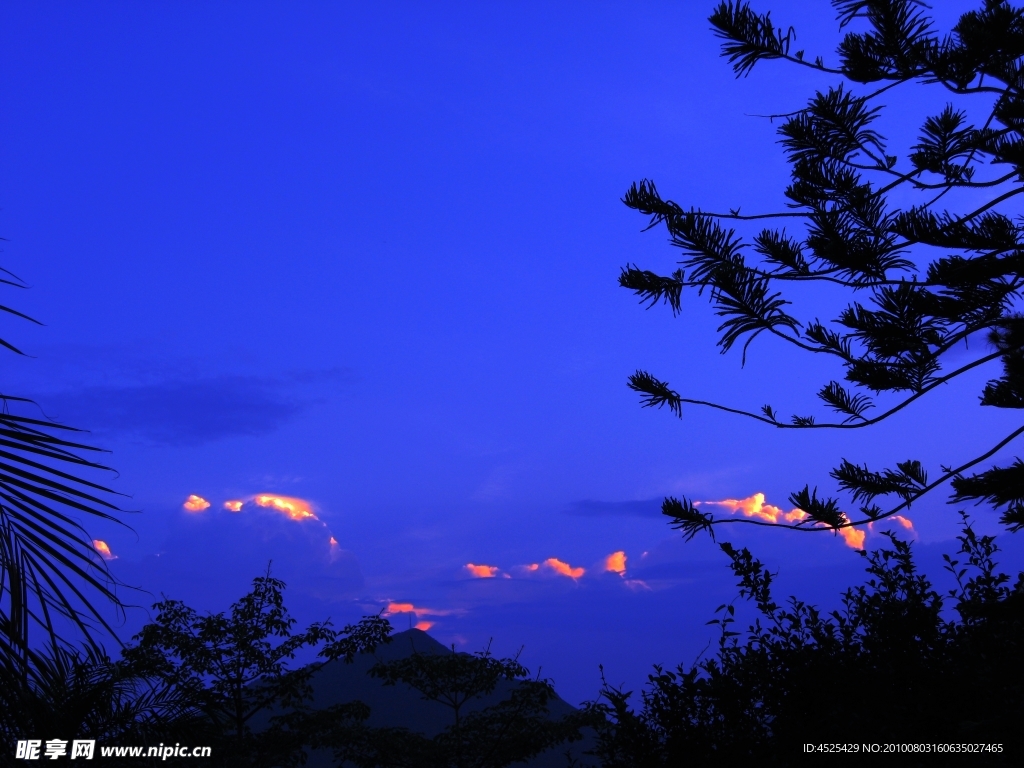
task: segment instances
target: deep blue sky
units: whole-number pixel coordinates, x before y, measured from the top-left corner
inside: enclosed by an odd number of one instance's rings
[[[706,23],[708,3],[6,3],[0,5],[0,224],[2,263],[33,286],[3,298],[46,324],[42,328],[2,317],[0,331],[33,357],[4,356],[3,391],[36,398],[49,415],[92,431],[92,441],[109,449],[135,533],[97,524],[89,529],[119,556],[110,565],[123,580],[209,610],[224,610],[272,558],[301,620],[348,621],[397,600],[432,609],[433,635],[460,648],[523,651],[572,703],[596,694],[602,662],[610,682],[638,686],[652,663],[690,662],[711,636],[704,624],[733,591],[723,558],[707,541],[683,545],[657,514],[666,493],[709,501],[763,494],[776,506],[807,482],[828,488],[827,471],[843,456],[876,466],[915,456],[932,469],[979,453],[1006,430],[1003,415],[972,407],[987,370],[871,432],[850,435],[781,433],[725,415],[689,409],[682,423],[664,412],[641,411],[625,377],[641,366],[689,395],[753,409],[769,401],[783,414],[814,412],[813,392],[839,372],[768,340],[755,344],[745,366],[713,345],[717,321],[702,298],[688,295],[682,317],[642,309],[615,281],[626,262],[670,272],[674,251],[618,200],[631,182],[648,176],[680,204],[759,211],[778,207],[788,173],[766,114],[791,111],[830,81],[782,66],[762,66],[748,79],[736,81]],[[726,534],[781,570],[782,587],[824,601],[859,572],[859,560],[839,539],[737,527]],[[775,19],[797,25],[801,48],[830,55],[838,36],[830,5],[776,2]],[[950,550],[956,512],[937,496],[910,515],[928,558]],[[921,117],[945,97],[914,88],[891,94],[900,107],[884,130],[904,149]],[[250,504],[233,516],[220,503],[262,492],[308,499],[320,521],[295,522]],[[549,558],[587,569],[580,580],[515,568]],[[805,295],[805,316],[835,316],[843,296]],[[496,565],[512,578],[471,579],[465,563]],[[624,550],[628,578],[600,572],[604,557]],[[204,513],[182,510],[190,493],[213,503]],[[122,631],[127,637],[146,617],[134,611]]]

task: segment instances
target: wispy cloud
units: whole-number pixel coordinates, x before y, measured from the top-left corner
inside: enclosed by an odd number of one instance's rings
[[[540,563],[531,563],[529,564],[525,564],[513,566],[510,570],[518,576],[525,576],[538,571],[540,567]]]
[[[302,498],[272,494],[257,494],[246,501],[239,499],[229,499],[221,503],[222,508],[234,516],[243,512],[248,504],[251,512],[252,505],[269,510],[295,522],[316,521],[323,530],[323,539],[327,544],[330,560],[333,562],[339,559],[344,553],[326,523],[320,520],[313,510],[313,503]],[[211,507],[211,501],[192,493],[183,504],[183,508],[192,513],[203,512]]]
[[[318,521],[296,522],[278,510],[260,507],[250,501],[237,513],[222,509],[223,499],[210,498],[214,504],[203,513],[186,513],[170,516],[167,536],[156,551],[137,560],[123,555],[115,564],[118,577],[127,583],[139,586],[152,592],[191,601],[202,610],[222,610],[246,591],[252,578],[265,572],[270,562],[276,575],[289,584],[289,601],[327,603],[346,602],[356,598],[364,586],[362,571],[355,555],[338,544],[331,544],[332,533]]]
[[[639,579],[626,579],[623,583],[627,587],[633,591],[653,591],[651,587],[644,581]]]
[[[199,495],[191,494],[183,504],[183,508],[191,512],[203,512],[211,506],[209,501]]]
[[[62,421],[94,429],[98,434],[121,433],[143,438],[154,443],[178,446],[197,446],[228,437],[255,436],[271,433],[300,412],[313,401],[294,395],[294,385],[275,379],[246,376],[219,376],[185,380],[175,380],[135,384],[90,386],[46,395],[46,411]]]

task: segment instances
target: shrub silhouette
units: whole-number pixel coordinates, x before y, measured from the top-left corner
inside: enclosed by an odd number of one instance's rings
[[[946,556],[946,566],[958,584],[944,599],[915,565],[911,544],[887,533],[891,546],[858,554],[865,558],[869,580],[844,592],[841,609],[826,614],[794,597],[781,606],[772,595],[773,574],[747,550],[720,544],[738,581],[740,597],[755,604],[757,616],[744,633],[736,630],[735,603],[721,606],[711,624],[720,628],[716,654],[691,666],[668,670],[656,666],[635,712],[630,707],[631,693],[605,685],[600,701],[589,706],[590,713],[602,717],[598,753],[607,768],[632,766],[733,765],[753,761],[766,766],[799,764],[803,743],[963,743],[1002,744],[1002,752],[973,755],[986,765],[1013,764],[1024,707],[1024,573],[1011,588],[1007,574],[996,572],[994,536],[977,536],[965,514],[958,558]],[[964,755],[926,754],[877,755],[879,759],[906,765],[963,764]]]

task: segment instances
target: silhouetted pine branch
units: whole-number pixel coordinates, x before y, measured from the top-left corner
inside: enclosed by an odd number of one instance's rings
[[[817,397],[842,418],[836,423],[805,412],[783,423],[770,405],[759,412],[688,398],[641,371],[628,380],[646,407],[666,405],[679,417],[684,403],[712,407],[786,429],[863,429],[888,419],[936,388],[998,359],[1004,374],[988,381],[981,394],[981,405],[1013,409],[1024,407],[1024,316],[1019,314],[1024,288],[1024,224],[1010,208],[1024,187],[1024,10],[1001,0],[985,0],[980,9],[963,14],[948,35],[935,32],[925,4],[908,0],[834,0],[840,27],[849,29],[838,48],[839,66],[833,69],[791,50],[796,33],[742,2],[720,2],[710,17],[715,34],[723,39],[722,53],[742,76],[762,61],[780,59],[834,75],[841,81],[812,95],[803,108],[782,116],[778,132],[791,171],[786,210],[756,214],[710,213],[667,200],[647,178],[631,186],[622,201],[648,218],[648,228],[664,225],[672,244],[681,250],[680,268],[667,278],[633,265],[624,268],[619,281],[649,306],[664,300],[678,315],[686,289],[706,295],[721,321],[718,343],[724,353],[739,343],[744,357],[751,342],[766,332],[807,352],[828,356],[842,368],[844,384],[834,379],[820,387]],[[894,513],[954,477],[953,500],[978,499],[1003,510],[1002,520],[1012,531],[1024,526],[1024,502],[1002,478],[1013,478],[1017,463],[966,478],[946,471],[930,484],[923,466],[913,460],[879,472],[845,459],[831,476],[864,515],[854,520],[833,497],[801,496],[814,529],[863,524]],[[882,129],[885,107],[902,107],[901,94],[913,83],[942,86],[951,100],[935,113],[922,115],[920,133],[905,158],[890,154]],[[846,292],[848,302],[835,308],[832,320],[799,319],[785,286],[818,282]],[[787,216],[794,226],[742,232],[744,221]],[[686,537],[725,520],[687,516],[680,517]],[[943,207],[948,191],[971,189],[970,205]],[[903,501],[885,511],[871,500],[890,495]],[[961,469],[973,467],[981,457],[959,461]],[[895,191],[902,196],[899,209],[888,204]],[[985,102],[963,98],[980,92],[990,96]],[[984,459],[1008,445],[1002,440]],[[866,91],[858,85],[883,82]],[[956,368],[947,364],[956,349]]]

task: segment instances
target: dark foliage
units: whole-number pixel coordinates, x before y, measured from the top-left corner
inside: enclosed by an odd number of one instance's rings
[[[337,758],[360,768],[502,768],[529,759],[554,746],[581,739],[580,728],[593,722],[593,717],[586,713],[575,713],[553,718],[548,709],[556,695],[549,681],[533,677],[516,659],[497,659],[487,650],[475,654],[459,653],[452,648],[450,653],[415,653],[405,658],[379,663],[369,671],[386,685],[407,684],[420,693],[423,700],[441,704],[451,712],[451,724],[435,736],[430,737],[401,728],[364,729],[359,735],[350,729],[323,744],[334,747]],[[500,701],[490,703],[498,692]]]
[[[721,319],[719,345],[724,353],[739,343],[744,352],[756,337],[766,333],[809,352],[835,358],[848,383],[828,382],[817,395],[839,420],[799,415],[785,423],[768,404],[759,413],[683,397],[665,381],[641,370],[628,378],[645,407],[667,407],[680,418],[685,404],[708,406],[757,420],[779,429],[859,429],[886,420],[938,386],[987,363],[1001,359],[1004,374],[984,386],[980,404],[1005,409],[1024,409],[1024,316],[1018,314],[1024,286],[1024,224],[1011,213],[1024,186],[1024,10],[1002,1],[985,0],[979,10],[965,13],[947,35],[934,30],[925,4],[909,0],[832,0],[841,26],[848,29],[833,66],[793,48],[796,32],[741,2],[721,2],[709,19],[739,77],[763,60],[780,59],[846,80],[813,96],[802,110],[782,117],[779,135],[791,169],[786,211],[749,215],[688,209],[662,197],[652,180],[638,181],[626,193],[622,202],[649,218],[649,227],[665,226],[672,244],[683,252],[680,268],[665,277],[629,264],[618,280],[649,308],[663,301],[678,315],[686,288],[707,294]],[[1010,421],[1007,437],[978,456],[958,457],[929,483],[925,468],[913,458],[894,467],[871,470],[845,458],[832,474],[840,490],[866,505],[852,515],[838,499],[803,489],[790,497],[807,513],[805,519],[776,524],[803,530],[828,530],[865,524],[900,512],[937,486],[952,482],[953,500],[987,502],[1002,510],[1002,522],[1014,532],[1024,526],[1024,481],[1020,461],[966,475],[1024,433],[1024,426]],[[950,101],[937,115],[924,116],[918,140],[903,160],[890,153],[879,127],[882,93],[891,104],[913,83],[946,91]],[[820,284],[848,297],[830,322],[794,317],[785,289],[800,283]],[[725,522],[763,523],[743,518],[712,518],[695,512],[686,500],[668,499],[664,510],[687,537]],[[956,211],[944,208],[958,190],[971,190],[973,205]],[[888,195],[895,191],[920,198],[906,210],[890,206]],[[745,222],[767,222],[747,235],[735,229]],[[963,345],[987,338],[990,346],[971,344],[964,364]],[[947,361],[955,347],[959,367],[950,371]],[[887,508],[874,502],[889,497]]]
[[[304,632],[293,633],[294,622],[283,603],[284,582],[271,577],[269,572],[253,581],[253,590],[232,606],[229,614],[200,615],[180,601],[166,600],[156,604],[157,619],[143,628],[123,654],[125,667],[140,676],[158,680],[181,697],[199,714],[190,720],[190,743],[212,746],[213,765],[281,768],[303,764],[307,747],[331,734],[358,733],[369,710],[357,702],[314,711],[308,704],[312,694],[310,679],[324,662],[336,659],[352,660],[356,655],[389,641],[390,623],[380,616],[371,616],[338,632],[327,622],[311,624]],[[303,648],[317,649],[322,661],[293,669],[288,664]],[[164,726],[174,731],[181,725],[172,718]],[[253,726],[262,717],[270,722],[258,728]]]
[[[19,660],[0,665],[0,737],[6,753],[18,739],[45,734],[68,740],[79,739],[95,740],[101,743],[152,746],[184,734],[201,723],[200,713],[188,695],[154,676],[142,674],[123,663],[113,661],[103,653],[92,648],[77,652],[57,645],[44,653],[29,650],[26,664]]]
[[[443,704],[452,711],[452,724],[432,738],[403,728],[373,728],[365,724],[370,708],[357,701],[313,709],[312,676],[328,661],[349,661],[391,640],[388,620],[372,615],[337,632],[327,622],[312,624],[303,632],[293,632],[294,622],[284,605],[284,583],[267,574],[253,581],[253,590],[233,605],[229,614],[200,615],[180,601],[166,600],[156,604],[157,619],[142,629],[115,669],[133,680],[147,681],[179,708],[164,707],[151,721],[140,719],[166,743],[178,734],[183,742],[212,746],[211,765],[253,768],[285,768],[304,764],[310,748],[332,749],[339,763],[360,768],[500,768],[527,759],[553,746],[580,738],[580,728],[593,718],[582,713],[554,719],[548,709],[556,694],[548,681],[534,678],[516,659],[496,659],[488,653],[418,654],[374,666],[370,672],[385,685],[406,684],[420,692],[424,700]],[[99,732],[107,733],[118,721],[115,709],[105,709],[102,700],[96,709]],[[302,649],[318,649],[319,661],[293,669],[289,664]],[[105,666],[82,662],[83,675],[103,677]],[[97,686],[87,681],[81,688],[97,699]]]
[[[602,701],[591,706],[591,712],[606,718],[597,752],[606,768],[650,768],[681,765],[723,766],[803,764],[803,743],[1002,743],[1003,752],[977,754],[976,765],[1013,765],[1020,758],[1020,721],[1024,713],[1024,573],[1010,589],[1007,575],[996,572],[994,537],[976,535],[965,518],[958,559],[945,557],[958,587],[948,593],[957,615],[944,614],[944,599],[915,567],[910,544],[890,535],[891,548],[859,553],[865,559],[869,580],[844,594],[841,609],[826,615],[795,598],[780,606],[772,595],[773,576],[749,551],[722,544],[738,583],[740,597],[755,604],[757,616],[744,633],[736,630],[736,605],[722,605],[711,623],[720,629],[717,653],[689,668],[656,669],[642,693],[639,710],[630,709],[631,693],[605,686]],[[876,755],[885,765],[964,765],[964,756],[932,754]],[[871,757],[858,753],[857,764],[871,764]],[[811,763],[837,757],[812,754]]]

